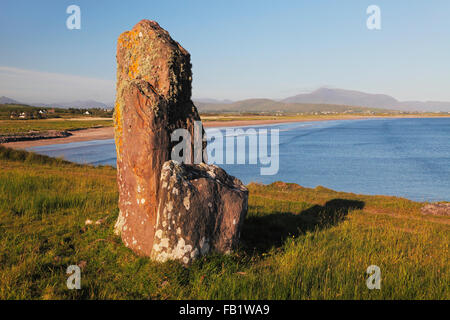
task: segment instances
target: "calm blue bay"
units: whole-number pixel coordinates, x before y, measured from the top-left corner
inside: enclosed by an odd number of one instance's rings
[[[307,187],[315,187],[319,185],[335,190],[365,194],[378,194],[399,196],[419,201],[450,201],[450,118],[439,118],[435,119],[383,119],[304,122],[265,126],[251,126],[257,130],[264,128],[276,128],[280,130],[279,149],[279,172],[274,176],[260,176],[260,165],[220,165],[231,174],[239,178],[246,184],[252,181],[266,183],[277,181],[292,182]],[[62,157],[70,161],[100,165],[115,165],[116,159],[114,140],[98,140],[93,141],[34,147],[27,150],[55,157]]]

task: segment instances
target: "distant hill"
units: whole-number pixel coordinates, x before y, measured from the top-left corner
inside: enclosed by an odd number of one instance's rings
[[[3,96],[1,96],[0,99],[0,104],[20,104],[19,102],[13,99]]]
[[[210,98],[194,98],[193,100],[200,112],[212,112],[216,113],[225,112],[245,113],[260,112],[274,113],[278,112],[291,113],[334,112],[344,112],[350,110],[354,112],[387,111],[387,110],[429,112],[450,112],[450,102],[440,101],[400,101],[386,94],[372,94],[359,91],[329,88],[321,88],[309,93],[300,94],[277,101],[269,99],[250,99],[238,101],[212,99]],[[113,109],[114,103],[105,103],[93,100],[78,100],[78,101],[54,103],[37,103],[27,104],[33,106],[49,108],[62,108],[66,109],[70,108],[87,109],[92,108],[109,109]],[[0,104],[25,104],[8,97],[2,96],[0,99]]]
[[[382,94],[369,94],[363,92],[339,89],[322,88],[307,94],[301,94],[284,99],[283,102],[292,103],[306,103],[329,104],[339,104],[353,106],[360,106],[378,108],[391,108],[399,103],[399,101],[392,97]]]
[[[267,99],[249,99],[226,104],[210,103],[201,103],[197,102],[195,103],[199,111],[203,113],[219,113],[224,112],[247,113],[302,113],[325,112],[340,112],[338,113],[347,112],[372,112],[390,111],[378,108],[372,108],[333,104],[303,103],[289,103]]]
[[[193,101],[196,103],[203,103],[220,104],[229,104],[234,102],[231,100],[226,99],[222,100],[207,98],[193,98]]]
[[[4,104],[0,103],[0,120],[13,119],[31,119],[54,118],[88,116],[110,118],[112,115],[112,109],[104,110],[98,107],[90,108],[74,108],[72,109],[68,108],[39,106],[35,105],[34,106],[17,103],[8,103]],[[84,109],[88,109],[89,114],[86,114]],[[7,102],[11,100],[3,100]]]
[[[77,101],[68,102],[52,103],[48,104],[44,103],[33,103],[32,105],[43,107],[60,108],[75,108],[84,109],[93,108],[108,109],[112,109],[113,107],[113,103],[108,104],[100,102],[93,100],[79,100]]]
[[[3,101],[7,101],[7,103],[0,103],[0,120],[4,120],[14,118],[18,118],[22,112],[27,113],[27,118],[40,118],[43,116],[39,112],[41,108],[37,107],[31,106],[18,103],[10,103],[11,100],[16,101],[11,99],[4,99]]]
[[[446,112],[450,111],[450,102],[439,102],[427,101],[423,102],[419,101],[400,101],[388,95],[382,94],[373,94],[350,90],[325,88],[321,88],[308,94],[301,94],[287,98],[281,101],[288,103],[307,103],[330,104],[338,104],[352,106],[362,106],[376,108],[381,108],[408,111],[420,111],[437,112],[442,111]]]
[[[7,104],[26,105],[49,108],[61,108],[66,109],[70,108],[87,109],[93,108],[108,109],[113,109],[114,104],[113,102],[109,103],[105,103],[93,100],[79,100],[70,102],[50,103],[24,103],[5,96],[0,96],[0,104]]]
[[[403,102],[400,102],[399,105],[394,108],[394,109],[398,110],[411,111],[434,112],[450,112],[450,102],[436,101],[427,101],[423,102],[419,101],[407,101]]]

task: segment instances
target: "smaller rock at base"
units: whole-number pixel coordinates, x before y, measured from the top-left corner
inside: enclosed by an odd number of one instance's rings
[[[171,160],[164,163],[161,174],[159,189],[160,193],[155,232],[151,257],[157,261],[178,260],[185,264],[189,264],[194,259],[212,252],[228,253],[236,247],[238,243],[242,226],[247,211],[248,199],[248,190],[240,180],[227,174],[224,170],[214,165],[200,164],[191,165],[179,163]]]

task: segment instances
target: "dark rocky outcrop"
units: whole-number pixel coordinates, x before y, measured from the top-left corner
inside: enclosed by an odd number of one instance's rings
[[[169,33],[163,29],[155,21],[142,20],[130,31],[125,32],[119,37],[117,52],[117,88],[114,120],[119,192],[119,217],[115,226],[116,233],[120,233],[124,244],[140,255],[151,256],[159,260],[178,259],[186,263],[185,256],[172,254],[174,243],[179,237],[177,230],[181,231],[186,246],[200,246],[199,242],[203,237],[211,241],[210,246],[217,251],[225,252],[235,245],[239,232],[238,227],[229,227],[235,233],[228,235],[229,230],[221,224],[232,223],[229,218],[235,216],[239,227],[245,217],[247,202],[247,190],[238,180],[229,176],[222,169],[204,164],[188,166],[169,162],[174,143],[170,139],[171,133],[176,129],[186,129],[194,137],[194,122],[200,120],[197,110],[191,100],[191,83],[192,79],[190,57],[189,53],[170,37]],[[160,205],[168,209],[170,205],[177,210],[185,208],[185,210],[174,212],[175,224],[160,225],[164,213],[158,210]],[[183,197],[178,197],[173,188],[169,191],[164,186],[169,183],[165,177],[177,175],[174,171],[182,173],[181,184],[174,187]],[[207,172],[220,172],[220,179],[207,178]],[[190,209],[186,209],[183,201],[191,193]],[[165,176],[160,176],[164,165]],[[238,205],[229,201],[241,201]],[[203,182],[198,185],[194,178]],[[192,151],[191,164],[195,158]],[[238,189],[240,193],[239,198],[235,194]],[[167,247],[164,239],[168,239]],[[165,259],[162,252],[166,252]]]
[[[450,203],[429,203],[431,204],[426,204],[421,210],[423,215],[433,215],[446,216],[450,216]]]
[[[0,136],[0,144],[5,143],[14,142],[27,141],[40,140],[49,139],[64,138],[72,135],[70,132],[66,131],[53,130],[49,130],[44,132],[34,131],[22,134],[18,134],[10,135]]]

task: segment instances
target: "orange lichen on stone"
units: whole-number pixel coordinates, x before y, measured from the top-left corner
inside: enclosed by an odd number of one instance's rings
[[[119,49],[124,50],[128,50],[130,54],[130,58],[125,60],[126,63],[122,66],[121,72],[125,70],[129,78],[133,79],[137,77],[138,73],[139,62],[137,57],[139,57],[137,50],[139,40],[139,36],[140,32],[136,29],[122,33],[119,37],[118,42]]]
[[[122,135],[123,131],[122,121],[120,104],[116,101],[114,112],[115,133],[115,143],[117,151],[118,157],[122,156],[121,155],[121,151],[123,143]]]
[[[131,64],[129,67],[129,69],[128,74],[129,78],[134,78],[138,73],[138,62],[136,58]]]

